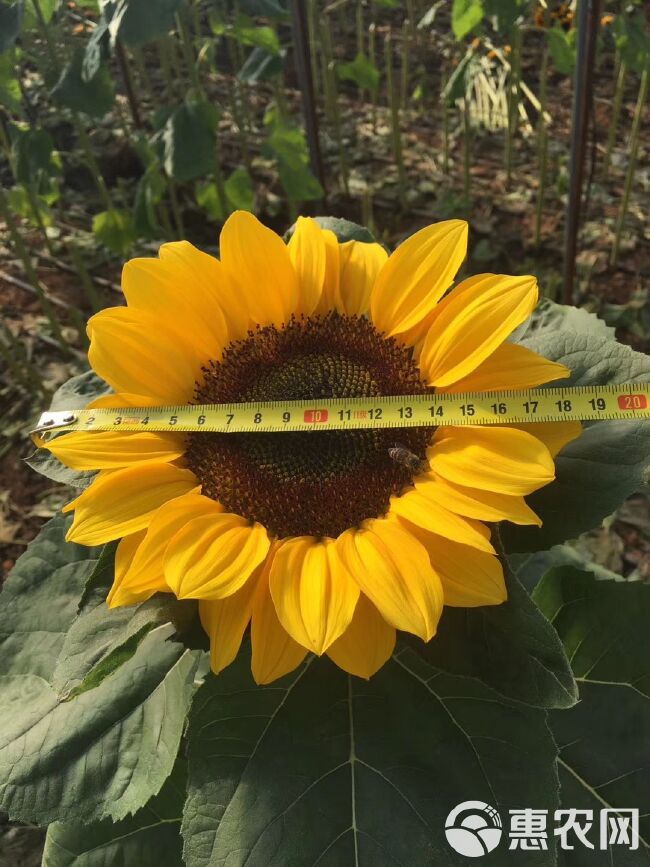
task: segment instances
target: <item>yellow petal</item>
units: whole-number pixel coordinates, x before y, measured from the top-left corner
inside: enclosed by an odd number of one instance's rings
[[[111,469],[149,462],[161,463],[174,461],[185,452],[185,435],[150,432],[134,433],[109,432],[74,432],[59,437],[45,444],[50,452],[68,467],[77,470]]]
[[[234,660],[239,650],[244,633],[251,619],[254,596],[259,575],[253,574],[239,590],[224,599],[199,601],[199,613],[202,625],[210,640],[210,658],[212,670],[216,675]]]
[[[535,387],[554,380],[569,377],[572,373],[566,366],[548,360],[526,348],[515,344],[503,343],[484,361],[470,373],[452,384],[439,389],[440,391],[450,393],[477,392],[504,389],[519,389]]]
[[[451,483],[433,473],[427,473],[415,480],[416,489],[451,512],[481,521],[498,522],[504,520],[521,525],[533,524],[541,527],[541,520],[527,504],[522,496],[507,495],[489,490],[483,490]]]
[[[334,309],[339,309],[340,301],[339,285],[340,277],[340,256],[339,251],[340,247],[336,235],[330,230],[320,230],[325,244],[326,258],[326,270],[323,288],[316,312],[322,314]]]
[[[296,313],[310,315],[319,305],[326,273],[326,244],[321,228],[314,219],[307,217],[298,217],[295,230],[288,244],[289,255],[298,279],[299,291],[299,301]]]
[[[222,513],[224,509],[220,504],[194,491],[174,499],[162,506],[153,516],[142,541],[120,583],[119,587],[115,587],[108,599],[110,607],[126,604],[123,600],[124,594],[140,593],[152,587],[156,589],[163,587],[170,591],[164,576],[164,555],[170,540],[181,528],[191,520],[199,516]]]
[[[169,464],[149,463],[124,468],[100,474],[76,501],[74,520],[66,536],[66,540],[88,545],[98,545],[134,533],[147,527],[157,509],[165,503],[196,488],[197,480],[192,472]]]
[[[449,482],[510,495],[525,495],[549,483],[555,476],[554,464],[548,449],[537,438],[526,432],[509,427],[446,427],[437,429],[432,446],[426,451],[431,469]]]
[[[453,607],[472,607],[501,604],[508,598],[501,564],[498,557],[477,550],[416,528],[411,528],[428,552],[433,569],[440,577],[444,593],[444,604]]]
[[[360,242],[353,240],[340,245],[339,249],[340,265],[340,280],[339,285],[340,311],[348,315],[363,315],[368,312],[370,304],[370,296],[378,275],[388,258],[386,251],[380,244]]]
[[[193,342],[202,346],[206,358],[219,358],[222,350],[230,341],[225,316],[217,300],[216,288],[212,270],[209,266],[203,267],[203,260],[213,261],[218,270],[220,266],[216,259],[203,253],[184,240],[164,245],[161,249],[161,258],[138,258],[128,261],[124,266],[122,274],[122,289],[130,309],[142,311],[183,334],[191,335]]]
[[[470,278],[459,285],[440,303],[421,350],[419,361],[421,372],[428,383],[437,387],[448,386],[471,373],[494,352],[510,333],[530,315],[537,301],[538,291],[535,278],[530,276],[513,277],[501,275],[484,274]]]
[[[413,329],[429,315],[451,283],[466,255],[468,227],[466,221],[450,220],[431,225],[419,231],[403,242],[389,258],[379,274],[372,292],[370,308],[372,320],[379,330],[391,334],[399,334]]]
[[[333,540],[327,538],[321,541],[309,536],[290,538],[279,545],[272,562],[269,580],[270,590],[280,622],[296,641],[320,656],[343,632],[350,624],[359,595],[359,588],[339,558]]]
[[[201,366],[209,360],[193,347],[191,334],[182,336],[156,317],[142,311],[122,307],[103,310],[89,320],[88,327],[91,342],[88,357],[92,367],[115,391],[149,395],[160,398],[166,403],[186,403],[193,397],[196,380],[200,377]]]
[[[86,408],[139,408],[151,406],[158,406],[165,405],[166,402],[161,398],[122,392],[110,393],[101,396],[88,403]]]
[[[112,608],[136,604],[147,600],[157,592],[170,592],[163,577],[157,582],[152,582],[148,585],[137,590],[130,590],[122,586],[125,577],[130,568],[147,531],[142,530],[137,533],[127,536],[120,541],[117,547],[115,557],[115,571],[113,584],[107,598],[108,607]]]
[[[427,642],[435,633],[444,602],[439,579],[432,570],[425,550],[415,537],[394,519],[379,519],[368,522],[361,530],[347,530],[336,541],[341,557],[361,589],[376,607],[385,620],[395,628],[413,633]]]
[[[416,525],[450,539],[493,553],[494,549],[489,540],[489,532],[485,526],[468,518],[464,518],[443,507],[434,497],[430,496],[430,488],[419,488],[406,491],[402,496],[390,498],[390,512],[408,520]]]
[[[178,598],[222,599],[240,589],[257,567],[266,557],[270,544],[266,530],[259,524],[250,525],[246,519],[230,513],[204,515],[193,519],[172,537],[164,555],[164,567],[166,580]]]
[[[298,308],[299,293],[297,275],[292,265],[287,247],[279,236],[264,226],[250,212],[236,211],[226,221],[221,232],[220,241],[221,261],[229,277],[241,291],[251,317],[259,325],[273,324],[278,326],[288,321],[290,317]]]
[[[383,619],[376,608],[365,595],[361,594],[351,622],[345,633],[330,646],[327,653],[334,663],[347,672],[359,677],[368,679],[379,670],[390,657],[394,649],[396,641],[396,630]]]
[[[252,661],[251,666],[253,677],[258,685],[269,683],[283,676],[296,668],[304,659],[307,653],[306,649],[295,641],[286,631],[279,621],[269,588],[269,574],[272,563],[272,555],[268,555],[254,596],[251,626]]]
[[[512,426],[532,435],[541,441],[548,449],[554,459],[566,444],[579,437],[583,429],[580,421],[567,421],[565,422],[546,422],[517,424]]]
[[[160,258],[167,265],[177,266],[177,273],[189,274],[195,285],[195,289],[192,293],[195,298],[195,307],[201,312],[201,298],[209,296],[216,301],[224,316],[230,339],[238,339],[246,335],[250,322],[250,316],[243,298],[236,292],[221,262],[213,256],[207,254],[185,241],[163,244],[159,251]]]

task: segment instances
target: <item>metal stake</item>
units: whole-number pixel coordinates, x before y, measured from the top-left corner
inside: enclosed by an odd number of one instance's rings
[[[596,41],[599,23],[600,0],[578,0],[578,29],[571,140],[569,197],[566,215],[565,235],[564,282],[563,302],[567,304],[573,304],[575,271],[575,266],[582,201],[582,194],[590,112],[592,105],[592,91]]]

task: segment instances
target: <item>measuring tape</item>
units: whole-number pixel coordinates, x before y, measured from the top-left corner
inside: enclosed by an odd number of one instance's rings
[[[167,406],[140,408],[97,408],[43,413],[32,435],[37,441],[39,435],[51,431],[201,431],[231,433],[398,428],[423,426],[505,424],[577,420],[650,419],[650,384],[575,387],[450,394],[437,393],[400,396],[365,397],[224,404]]]

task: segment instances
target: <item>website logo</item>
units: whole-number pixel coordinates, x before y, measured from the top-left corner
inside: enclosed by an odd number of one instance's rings
[[[498,846],[503,832],[501,819],[497,809],[482,801],[467,801],[461,803],[452,810],[447,817],[445,825],[445,832],[448,843],[457,852],[467,857],[481,857],[492,851]]]

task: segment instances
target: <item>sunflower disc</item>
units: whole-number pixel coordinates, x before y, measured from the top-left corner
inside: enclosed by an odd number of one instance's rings
[[[200,431],[241,433],[374,428],[401,428],[423,426],[503,424],[576,420],[650,419],[650,384],[575,387],[454,394],[435,394],[287,401],[131,408],[97,408],[43,413],[32,435],[55,431],[92,431],[121,430],[127,432],[153,430]]]

